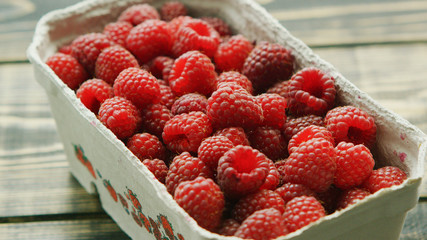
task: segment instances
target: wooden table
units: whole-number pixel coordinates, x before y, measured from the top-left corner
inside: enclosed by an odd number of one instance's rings
[[[59,1],[27,0],[2,0],[0,4],[0,225],[0,239],[129,239],[102,209],[96,196],[88,195],[69,172],[63,149],[56,132],[54,121],[51,116],[48,102],[43,90],[34,79],[32,69],[25,55],[25,51],[31,40],[36,22],[45,12],[72,4],[78,0]],[[263,6],[297,37],[312,47],[317,54],[334,65],[358,87],[369,94],[382,105],[398,113],[425,132],[427,132],[427,1],[342,1],[334,0],[320,1],[258,0]],[[423,183],[421,190],[421,197],[416,207],[409,212],[400,239],[427,239],[427,184]]]

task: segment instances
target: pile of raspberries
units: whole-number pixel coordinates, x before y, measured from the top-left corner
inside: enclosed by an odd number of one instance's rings
[[[376,121],[365,111],[353,106],[337,106],[335,80],[329,73],[314,67],[298,68],[291,51],[280,44],[263,41],[253,42],[240,34],[233,34],[230,26],[217,16],[191,17],[186,6],[179,2],[167,2],[157,9],[148,4],[134,5],[123,11],[116,21],[106,25],[102,32],[80,35],[49,58],[46,63],[68,87],[74,90],[82,103],[98,117],[156,177],[184,210],[203,228],[222,235],[231,235],[247,239],[272,239],[297,230],[327,215],[345,208],[383,188],[402,183],[408,176],[398,168],[390,166],[376,168],[371,150],[376,142]]]

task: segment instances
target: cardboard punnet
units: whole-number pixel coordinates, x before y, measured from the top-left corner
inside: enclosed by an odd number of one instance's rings
[[[158,8],[164,1],[141,1],[88,0],[69,7],[51,12],[42,17],[37,25],[32,43],[26,52],[34,67],[35,77],[46,91],[72,174],[89,193],[97,193],[104,209],[131,238],[138,239],[155,239],[159,237],[170,239],[236,239],[215,234],[201,228],[197,224],[185,211],[178,206],[166,189],[130,151],[77,99],[75,93],[64,84],[44,62],[63,45],[70,42],[79,35],[90,32],[100,32],[107,23],[115,21],[120,13],[130,5],[147,2]],[[292,50],[299,67],[315,66],[331,74],[336,80],[338,103],[356,106],[365,110],[375,118],[378,130],[378,142],[374,151],[377,166],[393,165],[399,167],[409,175],[408,179],[401,185],[382,190],[347,208],[327,216],[322,219],[280,239],[398,239],[407,211],[417,204],[427,146],[426,136],[421,131],[399,116],[385,109],[343,77],[333,66],[321,59],[301,41],[293,36],[259,5],[250,0],[182,0],[193,16],[203,16],[208,15],[219,16],[232,26],[233,30],[241,33],[251,40],[277,42]]]

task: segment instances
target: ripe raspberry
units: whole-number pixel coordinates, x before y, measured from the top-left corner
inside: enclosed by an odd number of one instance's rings
[[[242,69],[242,73],[247,76],[252,83],[254,88],[258,93],[263,92],[272,86],[277,82],[281,80],[286,80],[290,78],[294,70],[294,57],[292,56],[290,51],[281,45],[276,43],[261,42],[256,46],[254,48],[246,59]]]
[[[161,104],[151,104],[141,110],[142,124],[142,128],[147,132],[152,134],[156,136],[160,139],[162,138],[163,129],[167,121],[169,121],[172,117],[172,115],[169,109],[165,106]]]
[[[337,144],[342,141],[351,142],[355,144],[363,144],[369,148],[370,148],[375,144],[376,138],[376,126],[374,118],[372,117],[366,112],[356,107],[350,106],[343,106],[341,107],[337,107],[329,111],[325,117],[324,120],[326,127],[332,134],[335,140],[336,145]]]
[[[55,53],[47,59],[46,63],[64,83],[70,88],[74,90],[78,88],[81,83],[88,79],[88,75],[86,71],[82,65],[73,57],[71,55],[67,55],[62,53]]]
[[[311,196],[315,197],[317,196],[315,192],[304,185],[303,184],[285,183],[280,187],[276,189],[275,188],[275,192],[279,194],[282,198],[283,199],[285,204],[291,200],[295,197],[304,196]]]
[[[196,153],[203,139],[211,135],[212,131],[211,123],[207,115],[202,112],[191,112],[173,116],[165,125],[163,131],[163,140],[167,147],[171,150],[179,153],[186,151]]]
[[[146,71],[138,68],[127,68],[120,73],[117,77],[115,81],[113,86],[115,95],[124,97],[131,101],[134,105],[140,108],[144,108],[148,104],[159,102],[160,88],[156,78]]]
[[[257,102],[260,104],[263,111],[263,116],[264,118],[263,125],[268,126],[279,129],[282,129],[286,122],[287,117],[285,112],[287,105],[286,99],[277,94],[264,93],[257,96],[256,97]]]
[[[225,193],[225,194],[231,198],[237,198],[256,192],[265,181],[269,171],[269,164],[268,159],[265,155],[254,149],[248,146],[239,145],[227,151],[220,159],[218,163],[217,176],[217,182]]]
[[[177,98],[168,85],[164,85],[159,83],[160,95],[160,99],[159,103],[165,106],[170,110],[173,104],[176,100]]]
[[[91,79],[82,83],[80,87],[76,90],[76,95],[85,106],[94,113],[98,115],[99,108],[102,102],[106,101],[105,100],[114,96],[113,87],[101,79]]]
[[[166,186],[169,193],[174,194],[176,188],[181,182],[189,180],[193,180],[199,176],[202,176],[208,178],[212,178],[212,173],[210,170],[199,158],[193,157],[188,152],[184,152],[179,155],[175,157],[169,167],[169,170],[166,179]]]
[[[201,17],[200,19],[206,22],[211,26],[218,32],[220,36],[228,36],[232,34],[231,30],[227,23],[222,20],[222,19],[215,17]]]
[[[113,22],[108,24],[104,27],[103,34],[105,34],[109,40],[123,47],[126,47],[126,39],[130,32],[133,27],[133,25],[128,22],[121,21],[123,22]]]
[[[187,93],[197,92],[204,95],[208,96],[215,90],[216,86],[216,81],[217,75],[215,71],[215,66],[207,56],[202,53],[198,51],[189,51],[176,59],[171,70],[169,77],[169,84],[172,90],[177,96],[181,96]]]
[[[151,134],[147,133],[136,133],[128,140],[126,145],[129,150],[141,161],[145,159],[153,159],[157,158],[162,160],[165,159],[166,153],[165,147],[163,145],[157,137]]]
[[[62,53],[67,55],[71,55],[72,51],[72,49],[71,44],[67,45],[64,45],[58,49],[58,53]]]
[[[141,118],[139,110],[128,100],[124,98],[116,96],[112,98],[106,99],[101,105],[99,111],[99,118],[102,123],[108,128],[120,139],[125,139],[132,136],[139,128],[141,123]]]
[[[156,57],[162,55],[169,55],[172,44],[171,35],[169,27],[167,23],[161,20],[154,19],[150,19],[134,27],[130,32],[126,40],[126,45],[129,50],[136,56],[140,63],[146,63]]]
[[[182,25],[188,21],[193,19],[193,17],[189,16],[179,16],[175,18],[168,22],[169,27],[171,31],[172,37],[175,40],[177,38],[177,34],[179,29]]]
[[[234,71],[241,72],[245,60],[248,56],[251,51],[252,51],[253,47],[252,43],[245,37],[239,34],[240,35],[234,35],[224,42],[220,43],[214,55],[214,59],[217,68],[221,71]]]
[[[241,224],[234,219],[230,218],[227,219],[223,220],[219,229],[217,233],[221,235],[228,236],[233,236],[239,227],[240,225]]]
[[[327,190],[334,180],[334,176],[336,169],[336,165],[335,161],[336,157],[336,152],[331,142],[323,138],[314,138],[300,144],[298,148],[291,153],[284,167],[284,180],[287,182],[303,184],[316,192],[321,192]]]
[[[323,117],[314,115],[308,115],[304,116],[295,118],[287,118],[287,122],[285,124],[284,128],[284,132],[288,140],[289,140],[296,134],[303,129],[311,125],[321,126],[325,126],[324,124]]]
[[[197,151],[199,159],[203,161],[213,172],[217,171],[218,162],[219,160],[224,154],[226,152],[230,149],[234,147],[233,143],[227,138],[223,136],[210,136],[212,137],[205,138],[201,143]]]
[[[342,189],[349,189],[359,185],[370,176],[371,173],[375,164],[374,159],[369,149],[365,146],[361,144],[355,145],[352,143],[340,142],[336,147],[337,156],[336,160],[337,168],[335,175],[334,184],[338,187]]]
[[[287,80],[283,81],[282,81],[275,84],[266,91],[266,93],[274,93],[278,94],[286,99],[287,99],[288,93],[288,87],[289,81]]]
[[[182,23],[175,36],[174,43],[172,49],[173,54],[177,57],[189,51],[197,50],[200,51],[209,57],[213,57],[219,45],[220,41],[220,36],[216,30],[203,20],[197,19],[188,19]]]
[[[204,228],[212,231],[216,229],[220,224],[221,219],[225,204],[224,196],[219,187],[212,179],[207,179],[203,177],[198,177],[195,179],[190,181],[186,181],[179,184],[175,191],[174,198],[179,205],[193,218],[194,218],[199,225]]]
[[[180,16],[184,16],[187,15],[187,9],[183,3],[176,1],[170,1],[172,2],[167,2],[162,5],[160,11],[161,19],[165,21],[170,21],[175,18]]]
[[[269,171],[265,181],[261,187],[260,186],[260,190],[266,189],[269,190],[275,190],[280,183],[281,181],[281,177],[275,164],[272,160],[268,160],[269,164]]]
[[[246,134],[243,128],[239,127],[231,127],[227,128],[224,128],[217,131],[212,135],[217,136],[224,136],[228,138],[233,144],[234,146],[241,145],[246,145],[246,146],[250,145]]]
[[[72,52],[72,56],[78,60],[83,66],[89,74],[93,74],[95,70],[95,64],[98,57],[102,50],[113,45],[113,43],[107,37],[107,36],[101,33],[90,33],[82,35],[73,40],[71,44]]]
[[[244,239],[265,240],[274,239],[280,236],[288,235],[288,231],[281,212],[274,208],[269,208],[256,211],[245,220],[235,232],[234,236],[239,237]]]
[[[194,111],[200,111],[204,113],[206,113],[206,109],[208,104],[208,102],[207,98],[203,95],[196,93],[189,93],[183,95],[176,100],[173,104],[171,108],[171,111],[173,115],[178,115],[184,113],[188,113]]]
[[[156,56],[149,64],[149,72],[150,72],[158,79],[163,79],[167,83],[169,78],[169,74],[173,66],[174,61],[175,60],[171,58],[166,56]]]
[[[260,125],[263,120],[263,114],[262,109],[254,97],[238,85],[228,85],[221,87],[214,92],[208,100],[207,113],[213,124],[214,128],[241,127],[248,129],[254,128]]]
[[[152,172],[157,180],[162,183],[165,184],[168,168],[166,164],[163,160],[159,159],[146,159],[141,162],[148,168],[148,169],[151,173]]]
[[[325,127],[313,125],[310,125],[300,131],[291,138],[288,144],[288,150],[290,154],[299,147],[300,144],[309,140],[313,138],[323,138],[329,141],[334,145],[334,140],[332,136],[332,133],[325,128]]]
[[[366,179],[362,185],[365,189],[366,188],[369,192],[374,193],[381,189],[390,187],[395,185],[399,185],[403,183],[407,178],[407,174],[398,168],[393,166],[387,166],[372,171],[371,175]]]
[[[116,45],[104,49],[99,55],[96,61],[95,66],[95,77],[102,79],[108,83],[113,84],[115,80],[120,73],[122,71],[126,69],[131,67],[138,68],[139,66],[138,62],[134,56],[131,53],[121,46]]]
[[[301,197],[296,197],[289,201],[286,205],[284,215],[285,221],[289,231],[292,232],[297,230],[325,216],[326,214],[324,209],[318,200],[311,196],[299,196]]]
[[[238,72],[234,71],[226,71],[228,72],[223,72],[218,76],[217,81],[217,88],[221,87],[218,85],[225,83],[235,83],[245,89],[248,93],[253,94],[253,89],[252,84],[248,78],[242,74]]]
[[[250,145],[254,148],[265,154],[266,156],[274,161],[285,158],[288,154],[287,147],[287,143],[281,131],[275,128],[262,126],[248,133]]]
[[[371,194],[371,193],[363,189],[357,188],[350,188],[352,189],[345,190],[341,195],[339,199],[337,204],[337,208],[338,210],[343,209],[351,205],[356,203],[358,201],[363,199],[367,196]]]
[[[129,7],[123,11],[120,15],[118,19],[118,21],[123,21],[128,22],[135,26],[149,19],[160,19],[160,16],[158,12],[154,7],[149,4],[138,4]]]

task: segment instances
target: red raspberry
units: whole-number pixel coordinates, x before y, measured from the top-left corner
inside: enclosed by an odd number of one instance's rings
[[[158,138],[162,138],[163,129],[167,121],[169,121],[172,117],[172,115],[169,109],[165,106],[161,104],[151,104],[141,110],[142,124],[142,126],[145,131],[157,136]]]
[[[212,131],[211,123],[207,115],[202,112],[191,112],[173,116],[165,125],[163,131],[163,140],[167,147],[171,150],[179,153],[186,151],[196,153],[203,139],[211,135]]]
[[[217,75],[215,71],[215,66],[207,56],[202,53],[198,51],[189,51],[176,59],[171,70],[169,77],[169,84],[172,90],[177,96],[181,96],[187,93],[197,92],[204,95],[208,96],[215,90],[216,86],[216,81]]]
[[[246,134],[243,128],[239,127],[231,127],[227,128],[224,128],[217,131],[212,135],[217,136],[224,136],[226,137],[232,142],[234,146],[241,145],[250,145]]]
[[[222,19],[215,17],[201,17],[200,19],[206,22],[211,26],[218,32],[220,36],[228,36],[232,34],[231,30],[227,23],[222,20]]]
[[[113,22],[108,24],[104,27],[103,34],[105,34],[109,40],[123,47],[126,47],[126,39],[130,32],[133,27],[133,25],[128,22],[121,21],[123,22]]]
[[[279,194],[282,198],[284,200],[285,204],[291,200],[295,197],[304,196],[311,196],[315,197],[317,196],[315,192],[304,185],[302,184],[289,183],[285,183],[280,187],[276,189],[275,188],[275,192]]]
[[[313,125],[310,125],[300,131],[291,138],[288,144],[288,150],[290,154],[299,147],[300,144],[309,140],[313,138],[323,138],[329,141],[334,145],[334,140],[332,136],[332,133],[325,128],[325,127]]]
[[[337,208],[338,210],[343,209],[353,204],[354,204],[360,200],[364,199],[367,196],[371,194],[371,193],[363,189],[357,188],[350,188],[352,189],[345,190],[341,195],[339,199],[337,204]]]
[[[220,227],[218,231],[218,234],[226,236],[233,236],[239,227],[240,225],[241,224],[234,219],[230,218],[227,219],[223,220]]]
[[[286,158],[288,154],[287,147],[287,143],[281,131],[275,128],[262,126],[257,128],[249,133],[249,141],[252,147],[258,150],[266,155],[266,156],[274,161],[280,159]]]
[[[335,140],[336,145],[337,144],[342,141],[351,142],[355,144],[363,144],[369,148],[370,148],[375,144],[376,138],[376,126],[374,118],[372,117],[366,112],[359,108],[351,106],[344,106],[340,107],[336,107],[328,112],[324,119],[327,129],[331,132]]]
[[[238,127],[242,127],[246,129],[254,128],[260,125],[263,120],[263,114],[262,109],[254,97],[238,85],[228,85],[219,88],[212,94],[208,101],[207,113],[215,128]]]
[[[213,172],[217,171],[218,162],[219,160],[224,154],[226,152],[230,149],[234,147],[233,143],[227,138],[223,136],[210,136],[212,137],[205,138],[200,145],[198,149],[198,155],[199,159],[203,161]]]
[[[274,239],[280,236],[288,235],[288,231],[281,212],[274,208],[269,208],[256,211],[245,220],[235,232],[234,236],[245,239],[264,240]]]
[[[55,53],[47,59],[46,63],[64,83],[70,88],[74,90],[78,88],[81,83],[88,79],[88,74],[84,68],[75,58],[70,55],[65,54],[61,53]]]
[[[287,99],[288,93],[288,87],[289,81],[287,80],[283,81],[282,81],[275,84],[266,91],[266,93],[274,93],[278,94],[286,99]]]
[[[165,184],[168,168],[166,164],[163,160],[157,159],[146,159],[141,162],[148,168],[148,169],[151,173],[152,172],[157,180],[162,183]]]
[[[130,23],[135,26],[149,19],[160,19],[160,16],[158,12],[154,7],[149,4],[143,3],[145,4],[139,4],[131,6],[124,10],[120,15],[118,19],[118,21],[125,21]]]
[[[173,104],[171,108],[171,111],[173,115],[178,115],[184,113],[188,113],[194,111],[200,111],[206,113],[206,109],[208,104],[208,102],[207,98],[203,95],[196,93],[189,93],[184,95],[183,95],[176,100]]]
[[[135,105],[140,108],[144,108],[148,104],[159,102],[160,88],[156,78],[146,71],[138,68],[127,68],[120,73],[117,77],[115,81],[113,86],[115,95],[124,97],[131,101]]]
[[[239,145],[227,151],[220,159],[218,163],[217,176],[217,182],[226,195],[232,198],[237,198],[256,192],[264,183],[269,172],[269,160],[265,155],[254,149],[248,146]]]
[[[166,179],[166,186],[169,193],[174,194],[176,188],[181,182],[189,180],[193,180],[199,176],[202,176],[208,178],[212,178],[212,173],[208,167],[199,158],[193,157],[188,152],[184,152],[179,155],[175,157],[169,167],[169,170]]]
[[[219,45],[220,41],[220,37],[217,31],[207,23],[205,21],[198,19],[188,19],[183,22],[175,36],[174,43],[172,49],[173,54],[177,57],[189,51],[197,50],[200,51],[209,57],[213,57]]]
[[[58,53],[62,53],[67,55],[71,55],[72,51],[72,49],[71,44],[67,45],[64,45],[58,49]]]
[[[287,105],[286,99],[277,94],[264,93],[260,95],[256,96],[256,101],[260,104],[263,111],[263,116],[264,118],[263,125],[268,126],[279,129],[282,129],[286,122],[287,117],[285,112]]]
[[[292,56],[290,51],[281,45],[276,43],[261,42],[256,46],[254,48],[246,59],[242,69],[242,73],[247,76],[252,83],[254,88],[258,93],[263,92],[280,80],[286,80],[290,78],[294,70],[294,57]]]
[[[193,19],[191,16],[179,16],[175,18],[168,22],[168,24],[170,28],[172,36],[174,40],[177,38],[177,34],[180,27],[186,22]]]
[[[212,179],[207,179],[203,177],[198,177],[195,179],[190,181],[186,181],[179,184],[175,191],[174,198],[179,205],[193,218],[194,218],[199,225],[205,229],[213,231],[220,225],[222,214],[224,210],[225,204],[224,196],[219,187]]]
[[[101,105],[99,111],[99,118],[102,123],[108,128],[120,139],[125,139],[132,136],[139,128],[141,122],[141,118],[139,110],[128,100],[124,98],[116,96],[112,98],[106,99]]]
[[[336,169],[336,165],[335,161],[336,157],[336,153],[334,147],[331,142],[323,138],[314,138],[302,143],[301,143],[297,149],[291,153],[284,167],[284,180],[287,182],[304,184],[311,189],[317,192],[321,192],[327,190],[334,180],[334,176]]]
[[[161,20],[154,19],[150,19],[134,27],[130,32],[126,40],[126,45],[129,50],[137,57],[140,63],[146,63],[156,57],[161,55],[165,55],[169,54],[172,44],[171,34],[170,32],[169,25],[165,22]]]
[[[272,160],[269,160],[269,172],[264,183],[260,188],[260,190],[264,189],[271,190],[275,190],[280,183],[281,181],[281,177],[279,172],[275,164]]]
[[[136,133],[128,140],[126,145],[129,150],[141,161],[145,159],[153,159],[157,158],[162,160],[165,159],[166,153],[165,147],[163,145],[157,137],[151,134],[147,133]]]
[[[324,126],[326,126],[324,124],[323,117],[314,115],[307,115],[302,117],[294,118],[287,118],[287,122],[285,124],[284,128],[284,132],[288,140],[289,140],[296,134],[303,129],[311,125]]]
[[[98,57],[102,50],[113,45],[113,43],[107,37],[107,36],[101,33],[89,33],[87,34],[81,35],[74,40],[71,44],[72,52],[72,56],[78,60],[83,66],[89,74],[93,74],[95,70],[95,64]]]
[[[126,69],[131,67],[138,68],[139,66],[138,62],[134,56],[131,53],[121,46],[116,45],[104,49],[100,54],[97,59],[95,65],[95,77],[102,79],[108,83],[113,84],[115,80],[120,73],[122,71]]]
[[[366,179],[362,185],[365,188],[372,193],[374,193],[381,189],[390,187],[395,185],[399,185],[403,183],[407,178],[407,176],[405,172],[398,168],[393,166],[387,166],[372,171],[371,175]]]
[[[252,84],[248,78],[242,74],[238,72],[234,71],[229,71],[227,72],[223,72],[218,76],[217,81],[217,88],[221,87],[220,86],[220,84],[227,83],[235,83],[245,89],[248,93],[253,94],[253,91]]]
[[[156,56],[149,64],[149,71],[158,79],[162,79],[167,82],[169,78],[169,74],[173,66],[174,61],[175,60],[171,58],[166,56]]]
[[[289,231],[293,232],[303,227],[320,219],[326,215],[325,211],[319,201],[315,198],[311,196],[299,196],[301,197],[296,197],[289,201],[286,205],[284,215],[286,225]]]
[[[176,99],[177,98],[168,85],[159,84],[160,94],[160,104],[164,105],[165,106],[169,109],[171,109],[172,106]]]
[[[337,168],[335,175],[334,184],[338,187],[342,189],[348,189],[359,185],[370,176],[371,173],[375,164],[374,159],[369,149],[365,146],[361,144],[355,145],[352,143],[340,142],[336,147],[337,156],[336,160]]]
[[[239,34],[240,35],[234,35],[224,42],[220,43],[214,55],[214,59],[217,68],[221,71],[234,71],[241,72],[245,60],[248,56],[251,51],[252,51],[253,47],[252,43],[245,37]]]
[[[160,11],[160,13],[162,20],[166,21],[170,21],[175,18],[180,16],[184,16],[187,15],[187,9],[183,3],[176,1],[170,1],[172,2],[167,2],[162,5]]]
[[[98,115],[99,108],[102,102],[106,101],[105,100],[114,96],[114,92],[112,86],[100,79],[91,79],[83,82],[76,92],[76,95],[85,106],[94,113]]]

